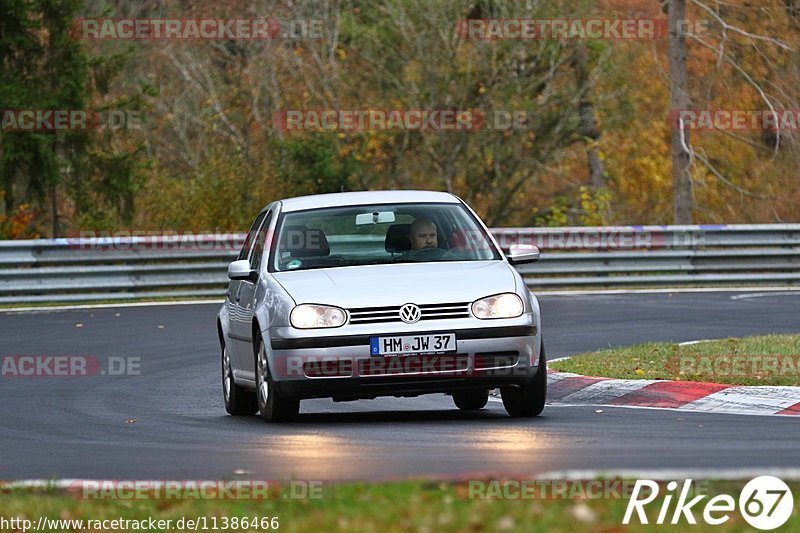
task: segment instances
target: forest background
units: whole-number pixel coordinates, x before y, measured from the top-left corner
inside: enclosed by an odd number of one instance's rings
[[[0,109],[66,109],[119,110],[141,116],[141,128],[98,131],[19,132],[0,128],[0,239],[64,236],[81,231],[149,230],[207,232],[245,230],[260,207],[278,198],[307,194],[372,189],[431,189],[452,191],[472,205],[490,227],[699,223],[800,223],[800,137],[799,129],[702,129],[677,138],[685,153],[675,153],[675,96],[682,93],[691,110],[800,111],[800,0],[451,0],[211,1],[85,0],[0,0]],[[276,111],[315,109],[471,110],[476,112],[521,111],[527,116],[523,127],[504,130],[450,131],[375,130],[283,131],[272,122]],[[259,40],[91,40],[74,33],[77,18],[267,18],[290,24],[317,21],[322,35],[299,34]],[[685,58],[667,34],[654,39],[468,39],[459,22],[471,19],[655,19],[667,22],[670,9],[685,9]],[[675,181],[674,157],[685,156],[685,182]]]

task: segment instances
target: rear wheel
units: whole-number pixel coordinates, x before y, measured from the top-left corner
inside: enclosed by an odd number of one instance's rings
[[[222,376],[223,396],[225,408],[230,415],[239,416],[246,416],[255,414],[258,409],[255,392],[244,388],[236,384],[233,378],[232,369],[229,355],[226,347],[222,348]]]
[[[269,370],[266,353],[263,340],[259,339],[258,350],[256,358],[256,367],[257,397],[258,407],[262,420],[269,422],[279,422],[288,421],[294,418],[299,412],[299,400],[286,398],[282,397],[277,393],[275,385]]]
[[[462,410],[478,410],[483,408],[488,403],[489,391],[485,389],[474,389],[472,390],[467,390],[454,392],[452,395],[455,405]]]
[[[543,341],[540,348],[540,357],[537,371],[531,381],[524,385],[518,388],[510,387],[501,388],[501,395],[504,406],[508,414],[513,417],[534,417],[539,415],[544,408],[546,399],[547,385],[547,375],[545,351]]]

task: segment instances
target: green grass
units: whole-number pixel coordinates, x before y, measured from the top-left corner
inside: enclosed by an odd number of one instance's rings
[[[279,517],[279,531],[436,531],[612,531],[623,530],[622,520],[628,502],[627,498],[599,499],[529,499],[521,500],[471,499],[469,482],[445,482],[412,480],[393,483],[325,485],[321,499],[284,500],[280,494],[274,499],[257,501],[204,500],[162,501],[80,500],[62,491],[41,491],[19,490],[0,492],[0,517],[23,517],[36,522],[40,516],[58,519],[170,519],[174,522],[182,518],[215,517],[221,522],[221,517]],[[745,481],[716,481],[707,483],[705,494],[728,494],[737,499]],[[800,530],[800,482],[788,482],[795,497],[794,513],[782,530]],[[751,530],[737,510],[730,513],[730,521],[712,530],[722,532]],[[645,507],[651,525],[641,525],[635,519],[630,531],[651,531],[663,500],[659,499]],[[713,528],[709,526],[690,526],[683,521],[676,526],[668,526],[670,531],[700,531]],[[708,500],[707,496],[694,510],[695,517],[702,525],[702,508]],[[677,498],[672,498],[670,517]],[[144,531],[160,531],[164,529],[144,529]],[[62,531],[78,531],[68,528]]]
[[[591,376],[632,379],[662,379],[692,381],[703,381],[737,385],[767,385],[800,386],[800,335],[769,335],[743,338],[731,338],[682,346],[671,343],[650,343],[577,355],[567,360],[552,363],[549,367],[555,370]]]

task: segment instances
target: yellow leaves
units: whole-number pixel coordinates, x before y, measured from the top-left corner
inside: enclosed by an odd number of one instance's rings
[[[422,65],[419,61],[415,60],[411,60],[404,66],[403,71],[405,80],[411,83],[418,84],[422,83],[423,75],[423,69]]]
[[[336,50],[337,57],[341,60],[344,61],[347,57],[347,52],[344,48],[340,47]]]
[[[597,225],[604,225],[608,223],[608,214],[610,211],[611,193],[603,187],[592,193],[587,186],[581,186],[579,190],[580,192],[580,202],[582,213],[580,221],[582,225],[592,226]]]

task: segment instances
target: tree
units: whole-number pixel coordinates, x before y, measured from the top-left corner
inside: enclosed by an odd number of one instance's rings
[[[670,103],[671,117],[676,117],[681,112],[689,109],[690,101],[688,90],[687,59],[687,44],[683,29],[686,18],[685,0],[669,0],[668,9],[669,33]],[[688,126],[678,122],[671,130],[671,141],[673,190],[673,223],[678,224],[692,224],[692,181],[690,170],[692,159],[688,148],[690,131]]]
[[[764,112],[777,116],[779,110],[797,108],[798,88],[796,48],[769,33],[776,32],[796,37],[792,21],[795,16],[794,1],[777,2],[758,8],[717,3],[712,6],[702,0],[689,0],[696,13],[696,19],[710,24],[702,25],[707,31],[691,31],[693,26],[687,17],[685,0],[663,0],[669,16],[669,61],[671,96],[671,117],[674,122],[671,134],[674,221],[677,225],[691,223],[694,210],[707,208],[698,205],[693,183],[706,183],[706,176],[743,198],[773,202],[778,198],[772,193],[760,194],[741,184],[752,172],[747,164],[733,165],[725,163],[731,159],[709,155],[702,146],[693,147],[689,126],[680,121],[679,112],[688,110],[693,101],[690,95],[690,80],[693,93],[703,96],[712,109],[731,108],[731,101],[723,102],[717,96],[726,94],[737,102],[732,108],[743,110],[752,105],[754,112]],[[707,74],[690,79],[686,69],[689,62],[687,41],[693,44],[698,56],[706,54],[706,61],[713,60],[713,67],[702,67]],[[795,133],[777,128],[762,132],[762,139],[769,142],[773,158],[777,157],[782,143],[792,140]],[[728,138],[739,143],[738,150],[749,150],[758,146],[752,139],[732,131],[722,131]],[[799,144],[796,138],[791,142],[796,148]],[[729,90],[720,91],[720,85]]]
[[[107,217],[131,221],[133,206],[134,179],[141,148],[134,143],[121,143],[110,133],[59,130],[39,132],[0,131],[0,181],[3,187],[5,213],[11,213],[18,205],[30,203],[49,212],[50,234],[55,237],[63,233],[62,210],[69,209],[71,221],[81,221],[87,214],[90,224]],[[110,89],[110,81],[124,65],[124,54],[91,56],[85,49],[85,44],[71,35],[72,26],[83,5],[83,0],[0,0],[0,85],[0,101],[4,109],[52,111],[88,110],[91,103],[99,111],[122,108],[135,109],[137,100],[120,95],[116,101],[101,98]]]
[[[605,169],[601,158],[596,147],[597,142],[601,136],[601,132],[598,126],[591,94],[593,88],[591,83],[586,46],[583,42],[576,42],[575,47],[575,54],[573,66],[575,72],[577,87],[580,98],[578,109],[580,117],[580,134],[585,140],[591,188],[595,191],[605,187]]]

